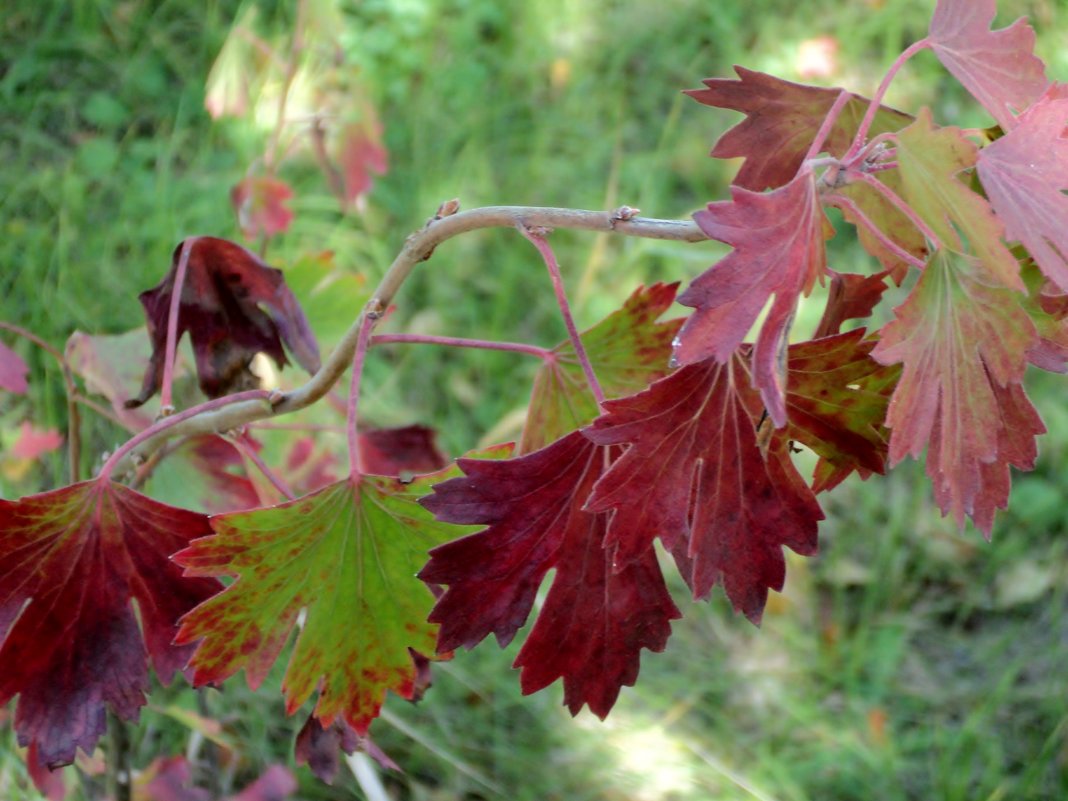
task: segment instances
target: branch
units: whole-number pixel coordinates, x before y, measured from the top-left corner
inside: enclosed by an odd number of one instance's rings
[[[372,296],[378,308],[388,308],[394,296],[417,265],[430,257],[437,246],[452,238],[474,230],[496,227],[514,228],[519,226],[596,231],[650,239],[690,242],[706,241],[708,237],[692,220],[668,220],[638,217],[623,219],[627,215],[614,212],[545,207],[491,206],[445,216],[432,217],[423,228],[409,236]],[[128,460],[135,455],[142,459],[172,437],[225,432],[258,420],[296,411],[312,405],[328,392],[351,362],[363,318],[362,313],[313,377],[300,387],[284,395],[269,406],[260,400],[242,401],[185,418],[145,438],[116,461],[112,468],[120,473],[129,468]]]

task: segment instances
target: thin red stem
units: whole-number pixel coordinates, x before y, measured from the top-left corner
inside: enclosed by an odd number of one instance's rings
[[[552,351],[542,347],[520,343],[503,342],[464,338],[410,334],[380,334],[372,337],[370,345],[375,346],[391,344],[429,344],[455,347],[507,351],[527,354],[544,360],[551,357]]]
[[[942,245],[939,238],[933,231],[919,216],[910,205],[888,186],[874,177],[862,171],[855,171],[851,170],[846,173],[848,179],[858,180],[871,187],[882,195],[893,205],[906,216],[936,249],[941,249]]]
[[[599,406],[604,402],[605,396],[593,368],[574,321],[567,298],[558,262],[544,235],[521,223],[516,226],[521,234],[535,246],[543,258],[551,278],[559,307],[570,339],[589,385]]]
[[[358,421],[358,404],[364,364],[371,337],[371,331],[381,312],[376,311],[372,312],[365,310],[362,316],[352,366],[352,371],[347,409],[347,431],[351,476],[363,476],[365,472],[359,447],[357,427]]]
[[[842,110],[851,98],[851,93],[842,89],[823,121],[805,157],[805,161],[812,159],[822,150],[823,146]]]
[[[290,501],[297,497],[287,483],[268,466],[256,451],[245,434],[232,437],[231,442],[241,455],[255,466],[281,495]]]
[[[879,85],[859,126],[853,141],[843,160],[848,163],[864,146],[866,138],[884,97],[893,79],[909,58],[930,46],[926,38],[915,43],[902,52],[893,63]]]
[[[841,195],[834,194],[825,197],[824,201],[830,205],[849,210],[854,216],[857,222],[866,228],[888,249],[904,261],[921,270],[925,269],[926,264],[921,260],[902,248],[894,242],[850,199]]]
[[[178,335],[177,332],[181,299],[188,263],[194,240],[188,237],[183,243],[173,283],[171,300],[169,312],[165,356],[161,392],[161,412],[167,414],[173,411],[172,396],[172,387]]]
[[[102,480],[108,480],[116,465],[139,445],[165,430],[197,416],[226,406],[243,402],[263,400],[270,404],[276,393],[266,390],[249,390],[208,401],[173,415],[161,419],[130,439],[110,456],[99,471],[98,478]]]

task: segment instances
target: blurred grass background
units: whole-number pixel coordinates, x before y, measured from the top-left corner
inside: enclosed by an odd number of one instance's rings
[[[436,685],[418,707],[392,699],[372,734],[406,770],[384,779],[396,799],[995,799],[1068,798],[1068,631],[1064,534],[1068,420],[1059,376],[1031,375],[1029,388],[1049,427],[1037,470],[1016,478],[1010,511],[999,516],[992,544],[939,518],[919,466],[905,463],[888,478],[848,484],[821,498],[828,514],[818,559],[792,559],[786,594],[772,599],[762,630],[732,616],[721,596],[698,606],[675,594],[684,613],[665,655],[645,654],[638,688],[625,690],[608,722],[565,714],[558,686],[523,700],[509,665],[515,654],[488,643],[436,670]],[[731,167],[706,158],[714,139],[739,117],[698,106],[679,93],[738,65],[870,93],[898,51],[923,35],[934,2],[927,0],[592,1],[364,0],[340,4],[339,41],[383,123],[391,170],[378,180],[362,215],[342,216],[311,161],[296,159],[281,169],[296,190],[293,228],[270,247],[270,261],[283,267],[310,253],[332,249],[339,268],[375,281],[403,242],[446,198],[459,197],[465,208],[504,203],[610,208],[627,203],[650,216],[681,217],[726,194]],[[61,346],[72,330],[116,334],[143,323],[136,294],[158,282],[179,239],[195,233],[240,238],[227,194],[265,147],[266,131],[241,120],[212,121],[203,106],[211,64],[251,2],[10,1],[0,22],[0,316]],[[554,344],[564,336],[543,269],[530,246],[509,231],[487,231],[446,243],[401,291],[395,321],[404,330]],[[370,360],[365,408],[377,424],[433,423],[447,452],[456,455],[488,435],[514,432],[534,368],[507,355],[399,348]],[[167,707],[196,709],[220,721],[237,750],[220,781],[238,789],[270,762],[288,762],[298,721],[285,719],[276,689],[280,675],[254,696],[238,677],[221,693],[170,689],[154,696],[135,735],[135,763],[186,750],[197,737]],[[690,279],[713,262],[722,249],[558,232],[553,238],[583,327],[613,310],[638,282]],[[908,65],[888,99],[908,111],[929,103],[941,121],[975,126],[988,122],[927,53]],[[22,420],[63,427],[62,380],[54,364],[18,342],[34,373],[29,399],[0,398],[0,434],[8,444]],[[1054,0],[1001,2],[1000,25],[1029,13],[1052,77],[1068,77],[1068,4]],[[0,784],[5,798],[32,798],[8,732],[0,745]],[[361,798],[365,793],[347,773],[330,789],[302,770],[300,798]],[[258,24],[266,36],[281,36],[293,26],[293,4],[258,3]],[[4,493],[63,482],[63,459],[56,455]],[[121,438],[109,422],[90,418],[87,463]],[[844,230],[832,250],[837,270],[870,269]],[[828,74],[805,77],[813,52]]]

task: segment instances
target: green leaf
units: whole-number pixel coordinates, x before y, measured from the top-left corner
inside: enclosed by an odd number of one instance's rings
[[[905,199],[940,239],[944,248],[960,252],[970,252],[979,258],[991,279],[1008,288],[1023,290],[1018,263],[1003,243],[1004,226],[994,214],[988,202],[958,180],[957,176],[961,171],[975,167],[978,153],[976,146],[964,137],[960,129],[953,127],[935,127],[929,110],[923,108],[913,124],[899,133],[897,139],[897,156]]]
[[[437,626],[426,622],[435,597],[416,576],[430,549],[467,531],[436,520],[416,502],[434,484],[457,473],[455,467],[408,483],[377,476],[349,477],[309,495],[275,507],[212,517],[214,536],[199,539],[173,558],[192,576],[233,576],[238,580],[184,617],[177,639],[181,644],[201,640],[191,662],[196,684],[220,682],[244,667],[251,687],[258,687],[283,648],[303,609],[306,615],[288,664],[283,689],[290,715],[319,689],[315,714],[327,727],[340,715],[362,735],[378,714],[387,689],[410,699],[417,678],[411,650],[430,656],[435,650]]]
[[[667,373],[673,340],[683,320],[656,322],[673,302],[678,284],[657,283],[647,288],[639,287],[625,302],[623,307],[580,335],[598,380],[608,399],[637,393]],[[565,341],[552,350],[553,358],[544,362],[536,377],[519,449],[519,453],[530,453],[593,421],[600,413],[570,341]]]

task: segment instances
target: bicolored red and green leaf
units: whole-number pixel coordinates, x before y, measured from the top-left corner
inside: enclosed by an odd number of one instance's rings
[[[689,90],[685,93],[707,106],[735,110],[746,114],[746,118],[728,131],[718,140],[710,155],[716,158],[745,158],[744,163],[732,182],[736,186],[756,192],[785,186],[795,178],[823,122],[842,90],[796,84],[764,73],[734,66],[738,79],[706,79],[704,89]],[[849,148],[870,101],[851,93],[826,140],[825,151],[840,158]],[[912,121],[911,115],[883,106],[877,112],[870,131],[871,135],[900,130]]]
[[[737,353],[722,365],[711,359],[681,368],[633,397],[605,402],[605,413],[585,433],[599,445],[628,447],[597,483],[586,509],[611,514],[604,545],[612,552],[617,572],[648,552],[655,536],[673,553],[696,598],[705,598],[715,584],[721,584],[734,607],[756,623],[760,620],[769,589],[781,590],[785,577],[784,545],[806,556],[817,551],[817,524],[824,517],[816,500],[790,460],[788,440],[775,435],[762,445],[757,435],[764,407],[752,389],[745,359]]]
[[[293,191],[286,182],[272,176],[248,176],[233,187],[230,194],[232,204],[242,232],[246,239],[254,242],[283,233],[288,229],[293,217],[293,213],[286,204],[293,197]]]
[[[535,623],[516,659],[524,693],[536,692],[562,677],[565,703],[574,715],[585,704],[602,719],[615,703],[621,687],[633,685],[638,675],[641,650],[662,651],[670,634],[670,621],[681,616],[669,595],[653,549],[648,547],[625,566],[613,566],[612,553],[603,546],[609,516],[584,511],[586,500],[611,459],[610,450],[596,446],[576,430],[536,452],[500,462],[459,459],[464,475],[438,485],[422,502],[438,519],[456,523],[486,525],[484,530],[434,549],[419,577],[432,585],[448,585],[429,618],[441,625],[437,649],[446,652],[460,646],[471,648],[491,633],[505,646],[529,618],[537,592],[550,568],[556,573]]]
[[[672,351],[672,341],[682,324],[682,319],[656,322],[674,301],[677,284],[657,283],[647,288],[641,287],[635,290],[620,309],[580,335],[599,383],[607,397],[617,397],[633,394],[667,373]],[[536,376],[518,453],[532,452],[593,421],[600,413],[570,340],[553,349],[551,358],[545,361]]]
[[[216,535],[200,539],[173,557],[192,576],[233,576],[236,580],[224,591],[183,617],[176,643],[199,642],[190,662],[195,684],[218,683],[244,668],[251,687],[258,688],[290,637],[302,610],[307,614],[289,659],[282,689],[290,715],[319,690],[315,714],[326,727],[340,716],[363,735],[379,711],[387,690],[411,698],[417,678],[412,652],[433,654],[438,627],[426,621],[435,597],[415,576],[429,549],[456,536],[457,528],[436,521],[416,502],[432,483],[450,475],[447,471],[406,483],[396,479],[373,476],[346,478],[312,494],[278,506],[213,517],[210,524]]]
[[[1044,98],[1022,114],[1013,129],[983,149],[978,158],[978,171],[995,212],[1004,224],[1006,237],[1024,245],[1043,273],[1063,291],[1068,292],[1068,198],[1068,138],[1064,136],[1068,115],[1068,99]]]
[[[29,371],[27,366],[20,356],[2,342],[0,342],[0,389],[17,394],[25,394],[28,389],[27,376]]]
[[[734,251],[695,279],[678,301],[695,309],[680,331],[674,353],[679,364],[691,364],[713,357],[721,366],[735,357],[736,350],[770,299],[774,297],[757,337],[752,358],[754,383],[776,428],[786,424],[785,392],[787,339],[800,296],[811,291],[814,284],[826,274],[825,241],[832,232],[817,195],[813,173],[806,169],[787,185],[763,194],[732,186],[732,200],[713,203],[693,215],[696,222],[709,237],[733,246]]]
[[[880,342],[871,355],[884,364],[902,363],[902,372],[885,420],[891,430],[890,463],[895,465],[906,456],[917,458],[927,447],[927,471],[944,514],[952,514],[960,526],[967,515],[989,536],[995,509],[1006,507],[1008,496],[1008,465],[1030,470],[1036,454],[1034,437],[1046,430],[1020,386],[1029,354],[1037,340],[1035,325],[1021,304],[1022,295],[997,285],[977,260],[946,250],[934,255],[908,299],[895,310],[896,319],[882,329]]]
[[[884,366],[870,357],[877,340],[865,338],[865,329],[857,329],[843,334],[836,334],[790,346],[788,357],[789,384],[786,399],[789,421],[785,435],[809,447],[821,458],[815,468],[812,489],[818,493],[832,488],[856,471],[862,478],[886,472],[889,434],[884,425],[889,400],[900,374],[899,366]]]
[[[947,70],[976,98],[1006,132],[1015,126],[1014,113],[1022,112],[1042,95],[1048,85],[1043,62],[1034,55],[1035,32],[1022,17],[1008,27],[994,31],[990,29],[996,15],[996,0],[938,0],[930,25],[926,41]]]
[[[106,480],[93,480],[13,501],[0,500],[0,704],[19,695],[15,726],[20,743],[35,749],[42,764],[53,767],[72,762],[77,748],[90,753],[103,732],[107,706],[123,719],[136,719],[149,687],[147,659],[165,684],[187,661],[192,649],[172,644],[178,618],[220,589],[216,580],[183,578],[169,555],[210,532],[206,516],[160,504],[126,487]]]
[[[258,257],[235,243],[212,237],[198,237],[180,244],[173,253],[172,268],[157,287],[139,295],[146,315],[153,351],[140,394],[126,403],[133,408],[146,402],[159,388],[163,375],[169,315],[176,271],[184,247],[189,241],[190,252],[178,310],[177,338],[190,331],[200,388],[211,398],[259,385],[249,368],[254,355],[263,352],[281,367],[287,363],[283,342],[300,365],[313,374],[320,366],[318,346],[302,310],[285,283],[282,272],[263,263]]]
[[[1023,290],[1018,262],[1003,242],[1004,227],[986,200],[960,181],[959,174],[975,166],[979,149],[956,127],[935,127],[929,110],[923,109],[913,124],[899,133],[897,139],[897,160],[902,181],[903,197],[932,230],[945,248],[959,252],[968,252],[979,258],[990,280],[1009,288]]]

